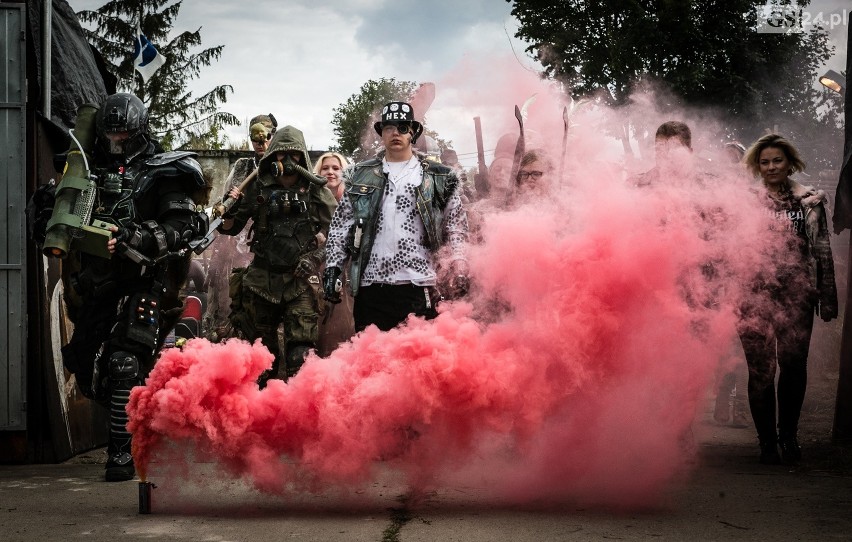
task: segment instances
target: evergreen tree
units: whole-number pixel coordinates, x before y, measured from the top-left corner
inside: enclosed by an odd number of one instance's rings
[[[187,88],[189,82],[200,74],[201,69],[220,57],[223,49],[222,45],[196,50],[201,43],[200,29],[180,32],[169,39],[183,0],[109,0],[99,8],[77,12],[79,19],[93,30],[85,28],[89,42],[102,53],[118,80],[118,89],[137,95],[149,108],[151,133],[167,148],[176,148],[193,140],[206,139],[221,143],[220,134],[222,126],[239,124],[237,118],[230,113],[219,111],[219,104],[227,102],[227,94],[234,91],[230,85],[219,85],[200,96],[194,96]],[[137,23],[143,33],[167,60],[146,83],[133,66],[133,45],[136,39]]]

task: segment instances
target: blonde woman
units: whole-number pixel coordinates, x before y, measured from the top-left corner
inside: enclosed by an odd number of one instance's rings
[[[739,332],[749,370],[749,403],[761,447],[760,461],[765,464],[798,463],[802,456],[797,433],[799,419],[807,383],[807,363],[814,313],[819,314],[825,322],[837,317],[838,309],[833,260],[830,247],[823,194],[808,188],[791,179],[790,175],[804,170],[805,165],[794,146],[778,134],[769,134],[756,141],[747,152],[743,160],[750,171],[762,180],[761,195],[770,215],[777,223],[770,229],[790,234],[779,253],[772,254],[777,265],[772,273],[757,277],[752,286],[751,294],[743,304]],[[776,369],[779,373],[777,389],[777,434],[776,429]]]
[[[314,173],[325,178],[328,181],[326,186],[332,193],[337,201],[339,202],[344,193],[343,172],[349,164],[346,158],[341,154],[334,152],[326,152],[319,157],[314,168]]]
[[[320,322],[317,349],[318,354],[323,357],[328,356],[339,344],[348,340],[354,333],[353,306],[353,300],[348,286],[342,289],[341,303],[337,305],[329,304],[326,308],[327,313]],[[323,177],[327,180],[326,187],[331,191],[338,203],[344,195],[343,171],[348,167],[349,163],[343,155],[335,152],[326,152],[317,159],[314,169],[314,173]]]

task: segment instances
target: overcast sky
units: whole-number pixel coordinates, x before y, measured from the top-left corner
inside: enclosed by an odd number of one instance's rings
[[[445,139],[452,140],[464,165],[475,165],[473,117],[482,115],[486,149],[492,148],[503,128],[487,121],[487,112],[478,109],[474,92],[459,96],[460,85],[489,84],[488,69],[535,71],[537,64],[524,52],[525,44],[513,37],[518,25],[510,15],[511,5],[503,0],[185,0],[173,29],[193,30],[200,26],[203,46],[226,45],[219,63],[203,68],[201,76],[190,85],[196,95],[218,84],[231,84],[235,90],[223,107],[244,122],[256,114],[272,112],[281,125],[291,124],[303,130],[309,148],[326,149],[335,142],[331,124],[332,110],[358,91],[367,80],[388,77],[419,82],[436,82],[437,96],[426,120]],[[813,0],[810,12],[850,10],[850,0]],[[846,27],[834,31],[839,54],[829,63],[835,69],[845,69]],[[69,0],[74,10],[92,9],[104,4],[104,0]],[[227,134],[236,143],[245,138],[246,126],[231,128]],[[502,96],[507,99],[506,116],[511,120],[513,104],[524,101],[524,96]]]

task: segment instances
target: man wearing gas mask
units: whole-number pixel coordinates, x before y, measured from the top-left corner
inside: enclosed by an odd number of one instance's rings
[[[248,250],[248,235],[251,230],[250,225],[237,236],[225,236],[217,240],[213,245],[208,267],[207,281],[205,285],[207,293],[207,306],[204,317],[205,337],[212,341],[217,342],[234,335],[229,321],[230,299],[228,295],[228,286],[230,274],[234,268],[245,267],[251,260],[251,255]],[[279,124],[271,113],[267,115],[256,115],[249,123],[249,137],[255,154],[251,157],[241,158],[235,162],[224,184],[226,193],[239,184],[250,174],[256,170]]]
[[[376,157],[357,164],[344,173],[346,192],[333,216],[328,243],[327,267],[323,279],[325,298],[334,304],[340,301],[340,278],[344,262],[350,261],[355,328],[359,332],[372,323],[387,331],[405,321],[409,314],[430,318],[436,317],[436,304],[442,298],[436,287],[440,282],[445,295],[457,297],[468,291],[468,272],[464,248],[467,238],[467,221],[460,197],[459,181],[453,170],[414,151],[413,145],[422,133],[422,125],[416,121],[410,103],[390,102],[382,109],[381,120],[373,126],[381,137],[384,148]],[[444,280],[439,280],[438,263],[444,264]],[[439,250],[446,255],[438,261]]]
[[[135,95],[120,93],[109,96],[100,107],[89,104],[80,107],[61,182],[57,185],[49,222],[44,227],[44,236],[37,238],[47,256],[63,258],[63,283],[68,314],[75,327],[69,342],[62,349],[63,361],[84,395],[110,408],[108,451],[105,476],[107,481],[127,481],[135,476],[126,408],[132,387],[142,384],[153,366],[160,347],[180,316],[183,302],[177,295],[187,276],[190,258],[189,241],[202,237],[208,228],[207,216],[196,208],[207,197],[207,186],[199,165],[191,152],[157,153],[158,147],[148,134],[148,110]]]
[[[325,243],[332,215],[337,205],[335,198],[325,186],[326,180],[311,173],[312,166],[302,132],[290,125],[276,131],[259,165],[257,180],[248,185],[242,194],[235,186],[228,195],[237,202],[224,216],[219,232],[228,235],[237,235],[252,220],[251,263],[244,269],[236,269],[230,280],[231,313],[230,320],[237,335],[251,342],[259,337],[274,356],[273,367],[260,376],[259,385],[264,388],[270,378],[286,379],[296,374],[309,350],[315,347],[318,339],[318,323],[321,310],[321,284],[318,270],[325,258]],[[283,323],[285,353],[279,349],[278,328]]]

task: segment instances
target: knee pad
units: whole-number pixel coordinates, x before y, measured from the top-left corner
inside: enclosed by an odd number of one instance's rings
[[[109,377],[113,387],[128,388],[141,383],[139,362],[137,356],[129,352],[123,351],[117,351],[112,353],[109,359],[108,364]]]
[[[139,361],[135,355],[126,351],[115,351],[110,356],[108,362],[108,370],[111,390],[110,397],[110,416],[109,449],[110,456],[120,453],[130,453],[131,435],[127,429],[128,417],[126,410],[132,387],[141,384]]]

